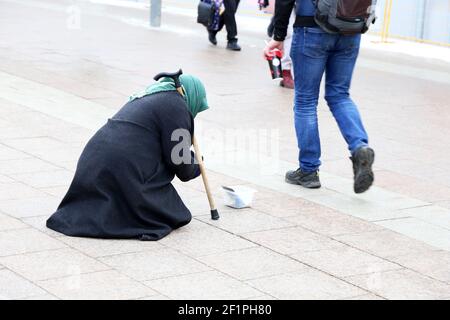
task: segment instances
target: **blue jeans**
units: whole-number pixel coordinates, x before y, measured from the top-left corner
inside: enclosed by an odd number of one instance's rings
[[[295,124],[298,143],[300,168],[305,172],[317,171],[321,164],[321,149],[318,125],[317,110],[321,82],[324,72],[326,75],[325,98],[332,113],[337,122],[341,132],[347,143],[351,153],[363,146],[368,146],[368,138],[355,103],[351,100],[349,92],[354,68],[358,56],[361,36],[359,35],[345,36],[329,34],[318,28],[305,28],[294,28],[291,51],[291,57],[293,62],[295,86],[295,100],[294,104]]]

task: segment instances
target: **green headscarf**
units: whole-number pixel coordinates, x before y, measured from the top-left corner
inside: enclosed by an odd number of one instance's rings
[[[206,95],[206,91],[204,86],[202,82],[196,77],[191,75],[184,74],[180,76],[180,80],[184,93],[185,93],[184,98],[186,101],[188,108],[194,119],[198,113],[203,111],[209,108]],[[161,92],[172,91],[176,91],[176,88],[174,82],[171,78],[162,78],[162,79],[146,88],[145,90],[130,97],[130,101],[141,98],[145,96]]]

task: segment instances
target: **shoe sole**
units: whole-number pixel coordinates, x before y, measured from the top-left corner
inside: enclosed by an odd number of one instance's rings
[[[356,164],[357,168],[355,176],[354,188],[354,192],[358,194],[362,193],[368,190],[372,185],[374,181],[374,174],[372,170],[372,166],[374,162],[375,155],[373,149],[365,149],[359,156],[359,162]]]
[[[317,189],[321,188],[321,183],[319,182],[308,182],[292,181],[286,178],[285,177],[285,182],[289,184],[295,185],[299,185],[306,188],[311,189]]]

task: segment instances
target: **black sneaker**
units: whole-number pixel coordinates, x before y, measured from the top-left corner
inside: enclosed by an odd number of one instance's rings
[[[227,47],[225,47],[229,50],[236,51],[241,51],[241,48],[238,43],[237,40],[231,40],[233,41],[228,41]]]
[[[362,147],[355,151],[351,159],[353,163],[354,179],[354,192],[358,194],[366,191],[370,188],[374,181],[374,174],[372,170],[372,166],[374,162],[375,155],[374,150],[368,147]]]
[[[212,31],[209,31],[208,29],[208,39],[211,44],[216,45],[217,45],[216,32]]]
[[[286,173],[285,180],[286,182],[291,184],[300,185],[306,188],[314,189],[319,188],[321,187],[321,183],[320,183],[318,171],[308,173],[304,172],[302,172],[300,168],[295,171],[289,171]]]

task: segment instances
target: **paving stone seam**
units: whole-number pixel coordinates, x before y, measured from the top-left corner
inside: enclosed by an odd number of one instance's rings
[[[382,257],[356,247],[341,241],[342,240],[331,238],[334,240],[342,244],[350,247],[357,250],[365,253],[372,256],[397,265],[402,269],[410,271],[428,278],[432,280],[438,281],[445,284],[449,284],[447,282],[437,279],[436,279],[431,276],[417,271],[409,267],[405,266],[398,262],[394,260],[391,260],[395,257],[394,256]],[[446,251],[441,249],[437,249],[435,250],[430,250],[434,252],[437,251]],[[381,273],[394,271],[396,270],[385,270],[387,271],[382,271]],[[403,236],[408,237],[404,235],[391,230],[389,230]],[[409,254],[403,254],[405,255],[395,256],[396,257],[406,256]],[[368,231],[371,232],[378,232],[376,231]],[[374,274],[372,273],[367,273],[370,274]],[[373,272],[376,273],[378,272]]]
[[[56,296],[41,286],[37,283],[21,275],[5,266],[5,269],[1,269],[3,270],[7,270],[9,271],[18,277],[24,280],[29,283],[33,284],[47,294],[51,296]],[[37,295],[29,295],[31,296],[27,296],[20,298],[19,299],[19,300],[25,298],[30,298],[34,296],[39,296]],[[58,296],[57,298],[59,298]]]
[[[18,218],[24,223],[25,223],[31,227],[37,230],[40,230],[38,229],[24,221],[22,220],[28,219],[44,217],[48,217],[53,213],[49,213],[47,214],[42,214],[34,216],[29,216]],[[37,198],[29,198],[29,200],[35,199]],[[21,199],[15,199],[16,201],[19,200],[23,200]],[[60,237],[64,236],[62,233]],[[53,195],[48,195],[51,196]],[[56,207],[55,210],[56,212]],[[42,231],[41,229],[40,231]]]
[[[209,268],[210,269],[209,271],[215,271],[223,275],[231,278],[241,283],[243,283],[254,289],[259,292],[260,292],[264,295],[268,295],[274,298],[273,296],[255,287],[236,277],[216,268],[207,264],[204,262],[198,259],[200,257],[194,257],[188,256],[189,258],[194,260],[199,263]],[[176,251],[185,256],[187,256],[187,255],[178,249],[174,249],[170,248],[175,251]],[[182,276],[184,275],[175,275],[177,276],[172,276],[161,278],[162,279],[169,278],[173,278]],[[200,271],[202,272],[189,273],[192,274],[198,274],[203,273],[208,271]],[[157,280],[155,279],[151,279],[153,280],[145,280],[148,281]],[[229,250],[232,251],[237,251],[235,250]]]
[[[399,266],[401,268],[394,270],[389,270],[381,272],[382,273],[392,271],[404,270],[408,270],[428,278],[432,280],[436,280],[442,283],[447,284],[447,282],[440,280],[434,278],[428,275],[420,273],[413,269],[406,267],[395,261],[389,260],[389,258],[380,257],[370,252],[365,251],[361,249],[348,244],[341,241],[332,237],[327,236],[316,232],[316,231],[305,228],[305,229],[319,235],[323,236],[359,251],[367,254],[374,257],[382,260]],[[382,296],[363,288],[356,285],[346,280],[347,277],[341,277],[337,276],[319,268],[308,264],[302,261],[288,255],[280,253],[274,249],[265,246],[257,243],[255,243],[259,246],[270,250],[274,252],[290,258],[318,271],[326,274],[334,278],[336,278],[361,289],[377,296],[384,299],[388,299]],[[435,250],[438,251],[444,251],[442,250]],[[376,231],[370,231],[373,232],[378,232]],[[246,239],[251,242],[253,241]],[[314,250],[317,251],[322,251],[320,250]],[[357,274],[360,275],[365,275],[363,274]],[[371,272],[367,274],[372,274]]]
[[[16,217],[12,216],[9,214],[5,212],[0,210],[0,214],[1,214],[11,219],[16,220],[25,224],[25,226],[17,227],[9,229],[6,229],[0,230],[0,233],[6,231],[20,230],[30,228],[28,227],[32,227],[31,226],[27,224],[23,221],[20,219]]]
[[[98,256],[92,256],[87,253],[83,253],[86,255],[91,258],[96,259],[100,259],[113,257],[120,256],[126,254],[134,254],[147,253],[151,253],[152,251],[164,249],[164,248],[147,248],[149,249],[145,249],[136,251],[126,251],[128,252],[110,254]],[[78,251],[83,252],[76,248],[72,247],[71,248]],[[135,239],[132,241],[140,241],[136,239]],[[169,249],[171,249],[173,248],[167,247],[165,248]],[[63,237],[66,237],[64,234]]]
[[[54,277],[44,279],[36,280],[36,282],[43,282],[59,280],[68,279],[81,276],[90,275],[98,273],[114,271],[118,271],[113,268],[109,266],[106,266],[108,269],[92,271],[78,273],[80,274],[65,275],[56,277]]]
[[[111,272],[111,271],[119,273],[120,275],[130,281],[138,283],[144,287],[148,288],[156,292],[154,295],[145,295],[133,298],[132,300],[137,300],[149,297],[160,295],[165,296],[156,290],[145,285],[144,283],[130,277],[117,270],[113,269],[109,269],[107,270],[98,271],[83,273],[77,276],[91,275],[96,273],[107,272]],[[43,282],[68,279],[75,276],[63,276],[65,277],[52,278],[54,279],[39,280],[39,282]],[[65,299],[58,297],[57,297],[63,300]],[[99,299],[95,299],[93,300],[97,300]]]
[[[190,272],[190,273],[183,274],[179,274],[175,276],[164,277],[160,278],[150,279],[144,279],[146,280],[138,279],[136,278],[126,274],[112,266],[107,265],[110,267],[115,271],[122,275],[147,287],[164,296],[162,293],[155,289],[145,284],[145,282],[161,279],[169,278],[179,276],[185,276],[193,274],[197,274],[202,273],[207,271]],[[170,250],[178,251],[181,255],[193,260],[197,261],[195,262],[201,262],[199,261],[198,261],[194,258],[189,256],[182,252],[178,250],[166,247],[168,248],[166,249],[172,249]],[[206,266],[211,269],[212,268],[203,263],[200,263]],[[101,257],[95,260],[102,260],[100,259],[104,257]],[[125,253],[122,255],[126,255],[129,253]],[[140,253],[142,252],[137,252]]]
[[[313,271],[329,276],[346,284],[359,289],[367,294],[371,294],[381,298],[386,299],[386,298],[374,292],[372,292],[365,288],[361,287],[358,285],[350,282],[344,278],[341,278],[331,274],[311,265],[302,262],[302,264],[312,269],[307,271],[303,272],[304,274]],[[278,276],[295,274],[295,270],[294,272],[290,271],[292,272],[284,272],[274,275],[259,277],[254,278],[250,279],[246,279],[244,282],[247,284],[251,281],[264,279],[273,277]],[[350,297],[345,297],[341,299],[348,299],[352,297]],[[360,296],[362,295],[357,295]]]
[[[0,260],[4,258],[6,258],[20,256],[27,254],[32,254],[39,253],[47,251],[56,251],[62,249],[64,249],[64,247],[59,248],[47,249],[46,249],[34,251],[28,251],[23,253],[19,253],[8,255],[0,255]],[[28,229],[29,228],[25,228],[23,229],[10,230],[7,232],[12,231],[16,231],[20,230],[20,231]],[[33,228],[31,229],[42,232],[40,230]],[[51,238],[53,239],[61,242],[63,242],[55,238]],[[1,234],[3,231],[0,232],[0,233]]]
[[[434,281],[437,281],[443,284],[450,285],[450,281],[446,281],[435,278],[431,275],[425,274],[418,271],[413,268],[402,265],[401,262],[397,262],[389,259],[393,259],[391,258],[387,257],[386,260],[392,263],[396,264],[400,266],[405,270],[408,270]],[[384,272],[389,272],[393,270],[388,270]],[[443,250],[435,250],[438,251],[445,251]]]
[[[12,138],[2,139],[0,143],[1,144],[5,145],[10,148],[15,148],[7,144],[7,141],[15,141],[26,140],[42,138],[49,138],[50,140],[54,140],[58,142],[64,143],[64,141],[60,140],[57,138],[52,136],[44,135],[38,135],[40,136],[26,137],[16,137]],[[21,107],[31,110],[28,112],[36,113],[52,118],[54,118],[39,111],[34,111],[34,110],[28,107],[24,106]],[[55,117],[54,120],[57,121],[57,120]],[[5,143],[6,141],[6,145]]]
[[[442,226],[438,224],[434,223],[429,222],[431,221],[425,220],[424,218],[412,216],[408,218],[411,218],[419,220],[424,223],[430,225],[437,227],[438,227],[445,230],[450,231],[450,228],[446,227],[447,226]]]
[[[277,254],[285,257],[296,262],[296,263],[300,263],[313,269],[319,272],[327,275],[332,277],[333,278],[340,280],[351,286],[356,287],[368,293],[374,294],[378,296],[376,293],[367,290],[352,283],[351,283],[344,278],[339,277],[328,272],[320,269],[316,267],[300,261],[288,255],[279,252],[274,249],[255,242],[249,239],[247,239],[239,235],[226,230],[223,230],[226,232],[236,236],[242,239],[250,242],[255,244],[255,245],[259,247],[264,248]],[[265,277],[260,277],[261,279],[269,277],[267,276],[263,276]],[[256,279],[251,279],[253,280],[258,279],[260,278],[254,278]],[[385,297],[379,296],[383,299]],[[288,274],[289,272],[285,273],[282,274]],[[357,250],[361,251],[360,249]]]
[[[197,216],[193,218],[215,228],[219,230],[225,231],[233,235],[239,236],[241,234],[234,233],[221,227],[214,224],[214,222],[208,222],[197,219],[196,218],[201,216]],[[268,231],[283,230],[289,228],[294,228],[297,226],[287,226],[285,227],[280,227],[267,229],[263,229],[255,231],[252,232],[261,232]],[[253,233],[251,232],[244,232],[246,233],[242,233],[242,234]],[[202,215],[201,217],[208,216],[206,215]],[[283,222],[290,223],[289,221],[285,221]],[[277,218],[281,220],[283,218]]]

